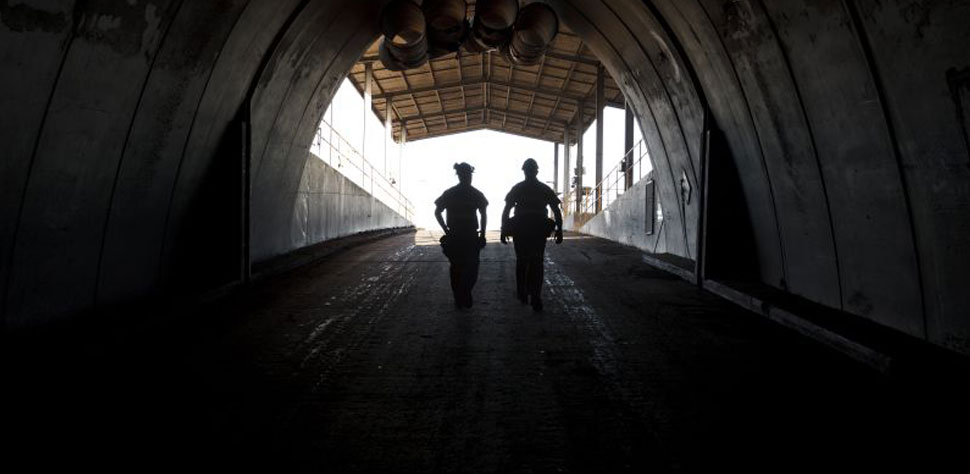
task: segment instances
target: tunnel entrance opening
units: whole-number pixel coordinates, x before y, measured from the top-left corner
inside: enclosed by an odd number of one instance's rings
[[[553,152],[514,150],[529,142],[503,149],[500,145],[505,139],[498,137],[480,147],[472,140],[476,134],[465,135],[471,142],[453,140],[444,146],[457,161],[468,161],[468,155],[486,155],[482,163],[506,156],[520,161],[527,157],[540,158],[546,182],[558,192],[576,229],[649,174],[652,167],[647,145],[641,140],[638,120],[613,77],[576,34],[562,25],[540,60],[525,64],[499,48],[478,52],[466,46],[454,53],[440,54],[416,67],[405,67],[383,57],[385,44],[392,49],[395,36],[380,37],[370,45],[348,75],[363,100],[364,118],[355,111],[334,118],[332,105],[325,114],[315,146],[326,155],[325,161],[333,162],[334,146],[330,144],[337,122],[336,142],[342,141],[342,135],[353,135],[359,149],[370,149],[386,172],[389,159],[392,164],[387,184],[399,180],[405,167],[392,165],[395,158],[401,161],[406,143],[418,145],[416,160],[432,159],[434,146],[424,140],[487,129],[553,143]],[[505,167],[513,178],[517,173],[518,163],[510,163]],[[658,234],[652,247],[657,249],[663,237]],[[502,194],[495,194],[494,202],[501,203]],[[627,109],[625,120],[617,109]],[[411,162],[421,168],[426,163]],[[604,156],[608,172],[604,174]],[[415,186],[418,192],[427,186]],[[496,226],[498,219],[489,219]]]
[[[434,134],[418,136],[405,144],[387,132],[396,124],[406,123],[407,116],[399,121],[397,114],[408,112],[395,108],[389,119],[372,112],[387,109],[388,95],[380,94],[385,103],[368,107],[366,83],[357,83],[355,71],[368,67],[358,64],[338,90],[325,113],[311,150],[311,158],[321,160],[367,191],[374,186],[376,198],[393,208],[398,209],[398,194],[387,193],[388,188],[401,193],[417,212],[411,212],[407,218],[420,227],[433,228],[437,226],[430,211],[439,193],[454,184],[453,164],[466,161],[476,168],[474,184],[483,191],[490,202],[490,228],[497,230],[501,222],[499,214],[507,191],[523,178],[520,168],[525,158],[535,158],[539,164],[540,180],[555,190],[569,215],[575,214],[575,185],[560,186],[561,182],[571,182],[563,158],[577,155],[581,146],[585,155],[595,157],[599,148],[607,168],[613,168],[600,180],[604,209],[642,178],[647,176],[652,168],[634,119],[629,121],[622,109],[606,106],[602,113],[603,135],[598,138],[596,113],[582,134],[584,138],[567,150],[560,143],[535,137],[549,122],[540,115],[554,108],[556,90],[535,88],[528,100],[516,99],[506,91],[505,98],[495,93],[497,116],[507,107],[513,112],[521,108],[521,115],[497,117],[491,126],[470,124],[466,129],[463,115],[469,114],[462,106],[478,99],[464,95],[461,87],[448,84],[398,101],[408,105],[421,103],[421,108],[439,108],[441,113],[429,112],[422,116]],[[444,82],[450,77],[475,76],[476,71],[457,72],[459,62],[451,58],[442,58],[429,69],[388,73],[377,63],[371,90],[393,90],[387,83],[401,75],[410,74],[409,82],[417,84],[433,69]],[[595,214],[594,194],[589,192],[582,203],[583,214]],[[579,80],[573,85],[584,88],[595,105],[595,83],[587,84]],[[523,75],[540,75],[539,68],[525,68]],[[368,179],[371,169],[376,169],[375,182]],[[499,75],[507,76],[500,66],[496,66]],[[556,66],[543,65],[552,73]],[[544,83],[551,79],[544,78],[533,83]],[[629,142],[634,144],[625,152]]]

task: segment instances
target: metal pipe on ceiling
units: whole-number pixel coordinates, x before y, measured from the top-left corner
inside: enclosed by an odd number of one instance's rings
[[[470,27],[466,19],[467,13],[467,6],[464,0],[424,0],[422,8],[426,21],[428,36],[430,44],[429,54],[431,58],[439,57],[445,54],[456,52],[460,49]]]
[[[508,47],[508,56],[514,64],[524,66],[535,65],[539,63],[554,39],[559,29],[558,18],[552,8],[543,3],[532,3],[522,8],[516,20]]]
[[[519,5],[517,0],[479,0],[476,4],[475,17],[472,24],[472,33],[470,37],[470,51],[475,52],[501,47],[508,42],[519,11]]]
[[[429,43],[425,16],[420,5],[410,0],[393,0],[382,8],[380,15],[380,25],[384,38],[380,47],[380,60],[388,70],[403,70],[419,67],[428,61],[428,55]]]

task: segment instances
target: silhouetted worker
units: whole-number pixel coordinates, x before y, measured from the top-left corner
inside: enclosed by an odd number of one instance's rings
[[[507,245],[507,237],[512,236],[516,254],[516,273],[517,297],[524,304],[531,302],[534,311],[542,311],[541,289],[544,276],[543,260],[546,241],[555,228],[555,242],[561,245],[563,239],[562,228],[563,221],[559,198],[552,189],[537,179],[538,165],[536,161],[530,158],[525,161],[522,167],[526,179],[515,185],[505,198],[506,203],[502,216],[502,243]],[[547,206],[552,208],[555,220],[548,219]],[[513,206],[515,210],[514,218],[509,216]]]
[[[450,262],[450,279],[456,307],[461,308],[471,308],[473,304],[471,292],[477,280],[479,267],[479,252],[485,245],[485,231],[487,223],[486,209],[488,202],[482,193],[471,185],[474,168],[465,162],[453,165],[459,180],[459,184],[445,191],[435,202],[436,207],[435,214],[437,221],[446,234],[440,239],[443,250]],[[441,215],[447,209],[447,224]],[[480,229],[476,211],[480,213]]]

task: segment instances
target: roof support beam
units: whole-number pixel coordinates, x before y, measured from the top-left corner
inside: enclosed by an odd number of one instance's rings
[[[406,74],[405,71],[401,71],[400,73],[403,80],[406,86],[407,90],[412,90],[412,86],[411,86]],[[415,108],[420,114],[421,110],[415,98],[413,93],[411,93],[410,98]],[[426,132],[428,131],[427,124],[422,120],[421,122]],[[406,119],[401,118],[402,121]]]
[[[506,128],[507,120],[509,116],[508,113],[510,106],[511,101],[512,87],[507,87],[507,93],[505,107],[506,116],[503,119],[503,124],[502,129]],[[513,81],[513,77],[515,65],[511,63],[508,72],[507,79],[506,83],[511,84]]]
[[[458,77],[460,82],[464,82],[463,69],[463,64],[461,54],[456,59],[458,63]],[[465,88],[462,86],[460,89],[462,100],[462,108],[468,108]],[[464,116],[465,127],[468,127],[468,115],[467,112]],[[440,93],[438,93],[438,97],[440,101]]]
[[[433,63],[429,62],[426,64],[431,72],[432,82],[432,86],[437,86],[437,77],[436,79]],[[441,110],[445,110],[444,104],[441,97],[440,90],[436,87],[434,91],[437,98],[438,103]]]
[[[380,94],[374,95],[374,99],[388,99],[392,100],[409,95],[440,91],[447,89],[476,86],[487,83],[492,85],[520,90],[526,92],[532,92],[548,96],[552,98],[561,99],[568,101],[575,102],[586,100],[586,97],[566,93],[563,88],[558,91],[554,90],[546,89],[528,84],[511,83],[506,81],[494,80],[480,79],[482,78],[455,83],[441,84],[434,86],[424,87],[401,91],[387,92]],[[623,103],[617,103],[616,107],[622,107]]]
[[[481,72],[480,76],[487,79],[489,77],[490,71],[486,67],[487,53],[483,52],[481,55]],[[488,86],[486,82],[482,82],[482,102],[484,107],[488,106],[489,99],[488,94]],[[482,122],[487,123],[486,111],[483,108],[482,115]]]
[[[550,116],[555,116],[561,104],[561,99],[562,94],[565,94],[568,89],[569,84],[573,77],[577,63],[573,62],[570,66],[562,85],[560,89],[560,96],[556,98],[556,102]],[[581,42],[576,52],[577,56],[582,50],[583,46]],[[582,103],[582,99],[575,101],[578,105]],[[545,125],[544,130],[548,128],[549,124],[548,121]]]
[[[600,62],[598,59],[577,54],[566,54],[553,51],[546,51],[545,56],[556,59],[573,62],[577,62],[594,66],[599,66]],[[363,56],[358,62],[364,63],[371,62],[380,62],[379,56]],[[447,61],[454,58],[446,55],[439,58],[429,60],[429,62],[438,61]]]
[[[427,134],[423,134],[417,137],[411,136],[408,137],[408,142],[411,142],[440,137],[460,132],[466,132],[482,130],[495,130],[506,134],[518,136],[550,142],[558,141],[558,132],[556,137],[540,134],[537,129],[525,130],[512,129],[508,130],[500,130],[494,127],[490,127],[483,124],[477,124],[464,129],[447,131],[443,130],[439,131],[433,131]]]
[[[525,120],[528,115],[512,111],[506,111],[502,109],[493,107],[472,107],[470,108],[458,109],[432,113],[424,113],[417,115],[406,116],[402,117],[403,121],[408,122],[416,120],[426,121],[442,117],[465,114],[470,114],[483,111],[487,111],[491,113],[498,113],[510,117],[519,118]],[[563,127],[567,126],[566,122],[556,121],[552,121],[553,124]]]
[[[543,71],[545,64],[546,58],[544,55],[540,63],[533,87],[539,88],[543,75]],[[528,108],[528,114],[531,118],[537,93],[533,92]],[[528,118],[525,123],[525,126],[528,126]]]
[[[547,57],[567,61],[576,62],[596,66],[600,66],[600,61],[594,58],[579,55],[579,54],[572,55],[560,53],[553,51],[548,51],[545,53],[545,57]]]

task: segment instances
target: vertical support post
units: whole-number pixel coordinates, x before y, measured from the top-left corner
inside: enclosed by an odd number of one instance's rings
[[[388,176],[388,161],[389,143],[392,133],[393,122],[391,114],[392,110],[390,97],[385,98],[385,115],[384,138],[384,156],[383,175],[386,179]]]
[[[559,144],[553,141],[554,152],[553,175],[553,188],[554,192],[558,193],[559,185]]]
[[[625,113],[625,123],[624,136],[625,144],[624,149],[626,153],[624,157],[624,166],[625,190],[629,190],[634,185],[634,171],[633,169],[635,161],[640,156],[634,156],[636,152],[632,151],[634,145],[633,141],[634,135],[634,115],[631,102],[626,101],[624,105]]]
[[[363,174],[362,179],[362,187],[366,188],[367,182],[368,167],[370,167],[370,195],[371,193],[369,216],[373,216],[374,200],[373,178],[374,170],[369,164],[367,157],[367,121],[368,115],[372,109],[373,93],[373,63],[368,61],[365,65],[364,104],[364,112],[362,118],[362,142],[360,154],[362,159],[361,168]]]
[[[604,77],[604,67],[600,65],[597,69],[596,96],[596,145],[595,168],[595,197],[596,201],[595,208],[596,213],[601,212],[603,207],[604,190],[602,189],[603,173],[604,123],[605,94]]]
[[[373,92],[373,63],[368,61],[365,65],[364,98],[364,109],[362,117],[362,140],[360,152],[362,160],[366,162],[367,126],[367,118],[372,108]],[[366,167],[364,163],[361,163],[361,169],[363,174],[362,179],[362,187],[366,185]]]
[[[575,194],[576,198],[575,207],[577,215],[582,212],[583,200],[584,193],[583,186],[584,164],[583,141],[583,114],[585,105],[583,101],[579,101],[577,105],[578,109],[576,115],[576,133],[577,151],[575,177],[576,183],[576,190]]]
[[[405,216],[406,219],[410,220],[411,216],[408,215],[408,211],[405,200],[405,194],[403,171],[403,161],[406,143],[407,141],[407,131],[406,122],[402,120],[400,125],[401,129],[400,136],[398,172],[399,187],[398,187],[400,195],[402,210],[401,214]]]
[[[333,118],[334,110],[334,104],[332,100],[330,107],[330,118],[328,122],[328,130],[329,138],[328,136],[329,163],[331,167],[334,167],[333,160],[333,156],[335,151],[334,140],[334,122]]]
[[[367,115],[371,112],[373,101],[373,64],[368,61],[365,65],[364,98],[364,112],[362,117],[363,123],[363,134],[361,150],[361,154],[366,156],[365,154],[367,139]]]
[[[570,131],[569,124],[565,125],[563,135],[563,146],[564,150],[563,175],[562,180],[563,184],[562,189],[562,198],[565,203],[570,187],[570,175],[571,163],[570,140]],[[564,208],[563,211],[568,213],[570,211]]]

